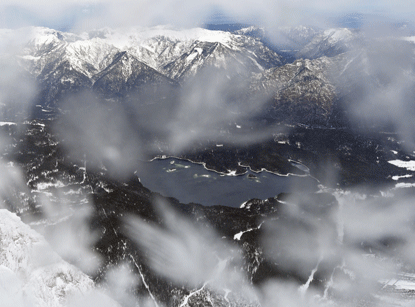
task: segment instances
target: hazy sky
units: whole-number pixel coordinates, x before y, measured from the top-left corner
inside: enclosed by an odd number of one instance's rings
[[[182,0],[164,0],[154,1],[144,0],[134,1],[130,0],[118,1],[101,0],[89,1],[70,0],[66,1],[36,0],[32,1],[22,0],[7,0],[0,3],[0,27],[18,27],[26,25],[40,25],[63,29],[68,29],[72,27],[89,28],[108,26],[148,25],[161,24],[175,24],[183,26],[195,25],[211,21],[216,22],[236,21],[261,23],[267,26],[275,26],[299,24],[315,24],[324,23],[333,18],[338,18],[351,13],[359,13],[405,20],[411,20],[415,6],[414,2],[405,0],[387,1],[374,1],[336,0],[330,2],[319,0],[310,1],[306,0],[252,0],[234,1],[204,0],[200,1]]]

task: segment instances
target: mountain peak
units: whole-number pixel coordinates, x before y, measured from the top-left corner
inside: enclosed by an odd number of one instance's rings
[[[51,249],[45,238],[25,224],[15,214],[0,208],[0,239],[1,243],[0,256],[0,296],[2,303],[8,306],[64,306],[68,299],[74,296],[85,295],[96,287],[90,277],[65,261]],[[108,301],[112,301],[108,296]],[[113,306],[117,305],[113,301]]]

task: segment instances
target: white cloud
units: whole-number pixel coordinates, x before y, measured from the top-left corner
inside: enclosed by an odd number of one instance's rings
[[[155,2],[147,0],[133,1],[110,1],[106,0],[94,1],[21,1],[9,1],[2,1],[0,8],[0,13],[12,23],[25,21],[29,24],[35,22],[42,22],[50,24],[56,24],[62,21],[67,24],[75,23],[82,28],[98,27],[106,25],[110,26],[143,25],[166,23],[188,26],[203,23],[214,12],[220,12],[236,20],[256,20],[269,27],[281,25],[289,25],[306,22],[313,23],[320,23],[322,15],[326,16],[352,12],[373,13],[391,17],[413,18],[407,12],[411,11],[412,2],[402,0],[393,2],[381,1],[367,1],[363,4],[359,1],[313,1],[299,0],[295,1],[279,0],[266,0],[256,1],[250,0],[236,1],[203,0],[205,1],[175,0],[164,0]],[[9,18],[9,14],[14,14],[14,21]]]

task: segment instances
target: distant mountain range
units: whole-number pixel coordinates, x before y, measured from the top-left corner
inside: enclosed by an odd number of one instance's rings
[[[174,100],[181,87],[196,79],[205,72],[225,76],[234,83],[244,84],[243,90],[230,87],[229,91],[240,92],[237,96],[256,100],[260,97],[268,100],[263,111],[265,117],[272,116],[273,120],[283,119],[287,122],[324,125],[341,125],[345,123],[333,122],[334,117],[338,121],[339,102],[345,99],[358,84],[349,75],[359,76],[375,86],[380,83],[377,76],[365,76],[365,70],[370,70],[372,50],[367,50],[364,42],[371,41],[358,30],[343,28],[323,30],[307,27],[283,28],[271,38],[262,28],[248,27],[229,32],[199,28],[183,30],[176,30],[163,27],[115,30],[105,29],[78,34],[58,31],[46,28],[28,28],[22,53],[10,55],[20,64],[22,76],[38,85],[39,93],[34,104],[45,110],[43,116],[49,116],[57,110],[56,106],[69,95],[85,90],[92,90],[96,95],[117,101],[125,99],[140,99],[135,96],[145,88],[152,87],[153,99],[167,100],[163,93],[156,99],[159,89],[170,87],[170,100]],[[414,48],[410,41],[400,40],[406,48]],[[3,36],[14,36],[13,31],[4,31]],[[10,56],[3,59],[9,62]]]

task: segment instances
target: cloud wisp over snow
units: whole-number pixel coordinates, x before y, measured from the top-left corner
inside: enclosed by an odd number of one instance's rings
[[[303,211],[293,205],[286,221],[266,221],[264,239],[268,259],[281,262],[282,267],[288,271],[297,270],[301,278],[307,278],[315,267],[323,266],[325,259],[339,271],[346,277],[339,281],[340,293],[348,299],[374,292],[376,280],[390,277],[390,272],[397,271],[393,261],[380,259],[368,261],[367,255],[362,255],[361,242],[386,254],[384,242],[391,242],[404,260],[413,265],[412,255],[415,248],[415,239],[412,233],[415,214],[412,209],[413,197],[407,196],[395,199],[360,201],[347,194],[336,195],[341,207],[328,217],[326,223],[311,215],[304,219]],[[221,136],[219,130],[229,122],[237,122],[249,126],[252,115],[267,100],[242,100],[235,106],[231,91],[243,91],[244,84],[234,85],[225,77],[208,71],[185,84],[175,104],[156,114],[149,103],[148,113],[140,113],[140,109],[118,109],[111,113],[95,98],[84,92],[69,100],[70,108],[65,126],[60,126],[68,151],[79,160],[85,159],[85,152],[97,160],[110,161],[110,174],[116,177],[134,171],[136,156],[140,157],[146,150],[138,131],[150,128],[173,143],[172,151],[180,152],[190,148],[193,141]],[[184,26],[202,24],[216,9],[238,20],[259,19],[269,29],[306,22],[319,25],[316,16],[346,13],[351,11],[378,12],[392,18],[407,18],[408,1],[382,2],[367,2],[363,7],[360,1],[333,1],[328,4],[323,1],[264,1],[241,1],[236,5],[231,1],[158,1],[126,1],[122,2],[96,1],[92,3],[44,1],[3,1],[0,7],[0,16],[7,16],[4,27],[44,23],[50,25],[56,23],[65,15],[63,25],[82,30],[105,26],[153,25],[157,23],[170,23]],[[259,287],[249,286],[239,272],[228,270],[226,261],[231,258],[235,265],[240,265],[241,259],[234,253],[240,251],[226,244],[213,232],[199,229],[166,206],[159,210],[166,224],[164,229],[140,219],[130,218],[127,223],[129,235],[151,256],[150,263],[155,271],[173,281],[196,287],[211,282],[213,288],[225,288],[236,292],[236,288],[245,288],[250,300],[255,294],[266,307],[277,303],[288,306],[320,305],[312,295],[300,296],[298,290],[302,285],[294,281],[272,281]],[[355,91],[350,111],[358,118],[392,123],[411,146],[414,141],[415,127],[413,123],[414,53],[410,42],[398,40],[398,35],[387,31],[373,32],[374,27],[369,25],[362,30],[368,38],[362,46],[356,46],[346,57],[349,69],[339,76],[339,81],[353,79],[359,91]],[[86,220],[91,213],[86,206],[54,232],[44,233],[57,250],[68,258],[86,260],[76,264],[86,269],[92,269],[89,259],[94,258],[89,249],[96,239],[94,233],[90,233]],[[32,79],[22,79],[22,73],[5,56],[0,76],[0,101],[5,107],[17,106],[29,113],[30,101],[38,93]],[[9,187],[23,191],[26,187],[23,171],[10,165],[1,165],[0,198],[9,199]],[[121,266],[109,274],[109,284],[115,284],[112,295],[132,305],[133,299],[121,289],[137,282],[128,274],[128,268]],[[52,223],[71,214],[64,206],[55,208],[47,201],[42,201],[46,216]],[[233,136],[237,144],[260,142],[269,130]],[[10,46],[4,39],[0,45],[0,50],[10,54]],[[73,234],[74,228],[85,237],[81,241]],[[301,226],[289,232],[293,221]],[[1,148],[7,145],[7,138],[1,138]],[[350,94],[350,88],[343,88],[343,94]],[[152,97],[138,97],[147,103]],[[359,289],[352,281],[359,280]],[[344,232],[349,237],[343,242]],[[145,119],[147,127],[140,126]],[[281,250],[286,254],[278,255]]]

